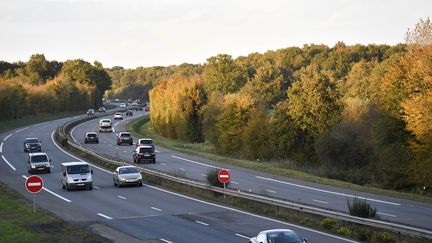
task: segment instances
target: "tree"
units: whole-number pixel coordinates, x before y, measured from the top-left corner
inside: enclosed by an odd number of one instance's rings
[[[298,127],[303,130],[308,134],[315,137],[328,131],[330,127],[336,123],[340,119],[341,107],[339,100],[339,95],[334,84],[330,82],[329,78],[321,72],[316,65],[311,65],[306,68],[302,69],[297,80],[288,91],[288,112],[296,125]]]
[[[232,93],[237,91],[245,84],[247,79],[247,75],[246,70],[243,69],[233,61],[232,57],[229,55],[223,54],[225,55],[220,54],[215,57],[208,58],[204,73],[205,87],[208,94],[214,91],[219,91],[224,94]]]

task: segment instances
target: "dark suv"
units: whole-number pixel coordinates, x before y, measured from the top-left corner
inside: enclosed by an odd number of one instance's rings
[[[144,146],[140,146],[135,149],[133,155],[133,162],[136,163],[140,163],[145,161],[149,161],[152,163],[156,163],[156,158],[155,151],[153,147],[148,145],[142,145]]]
[[[24,152],[40,152],[41,150],[41,142],[37,139],[39,138],[26,138],[24,142]]]
[[[117,137],[117,145],[122,145],[120,144],[126,143],[130,145],[133,145],[133,139],[130,133],[128,132],[120,132]]]
[[[99,143],[99,139],[97,133],[95,132],[88,132],[85,134],[84,143]]]

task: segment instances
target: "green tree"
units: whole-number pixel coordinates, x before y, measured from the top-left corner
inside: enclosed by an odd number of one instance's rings
[[[204,73],[205,87],[208,94],[214,91],[219,91],[225,94],[232,93],[237,91],[246,83],[247,79],[247,75],[246,71],[236,64],[230,55],[223,54],[225,55],[220,54],[215,57],[208,58]]]

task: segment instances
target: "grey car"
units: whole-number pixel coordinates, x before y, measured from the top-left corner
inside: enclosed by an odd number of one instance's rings
[[[120,187],[126,185],[134,185],[141,186],[143,185],[142,178],[141,174],[138,168],[134,166],[121,166],[116,168],[116,169],[113,173],[113,180],[114,186],[116,186]]]
[[[299,236],[295,231],[288,229],[270,229],[272,230],[267,230],[260,232],[257,236],[250,239],[248,243],[272,243],[276,242],[287,243],[303,243],[307,242],[307,240]]]

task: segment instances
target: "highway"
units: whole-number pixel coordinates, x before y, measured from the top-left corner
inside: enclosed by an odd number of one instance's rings
[[[237,189],[276,198],[285,199],[296,202],[342,212],[348,212],[347,201],[355,197],[366,198],[372,206],[377,208],[379,216],[383,220],[400,223],[413,226],[421,227],[427,229],[432,229],[431,218],[432,220],[432,206],[428,204],[397,198],[377,195],[313,183],[237,167],[208,160],[184,154],[166,149],[156,146],[157,154],[157,160],[156,164],[139,164],[141,166],[196,180],[206,181],[206,175],[209,169],[216,168],[224,168],[230,170],[233,179],[229,186],[230,188]],[[82,145],[99,153],[108,155],[128,161],[132,163],[132,152],[135,147],[126,145],[116,146],[115,133],[104,133],[100,134],[100,144],[84,144],[83,141],[84,134],[89,131],[98,131],[98,120],[90,120],[75,127],[72,132],[72,136]],[[125,131],[125,121],[117,122],[114,123],[116,132]]]
[[[92,165],[93,173],[93,191],[69,191],[63,190],[60,181],[60,163],[68,161],[76,161],[80,159],[61,149],[53,140],[53,134],[56,128],[73,118],[67,118],[24,127],[0,134],[0,180],[26,197],[33,197],[24,187],[25,178],[29,176],[26,169],[27,153],[23,152],[23,142],[26,137],[38,137],[42,142],[42,149],[52,160],[51,174],[40,174],[44,181],[44,188],[36,197],[37,205],[51,211],[66,220],[87,225],[101,224],[110,229],[104,232],[105,236],[119,232],[130,238],[121,241],[138,242],[153,241],[161,242],[247,242],[248,238],[254,236],[260,231],[272,228],[289,228],[294,230],[311,242],[355,242],[343,238],[242,211],[189,197],[151,185],[146,184],[142,187],[136,187],[118,188],[113,186],[111,171]],[[170,156],[175,154],[185,158],[198,159],[161,149],[155,167],[175,168],[180,170],[184,166],[185,174],[200,177],[200,173],[204,173],[208,167],[178,159]],[[101,143],[88,146],[99,151],[112,155],[131,158],[130,146],[111,146],[114,142],[114,134],[100,134]],[[97,128],[97,119],[74,128],[74,136],[77,140],[82,142],[83,132]],[[116,130],[120,131],[124,122],[116,124]],[[236,170],[233,178],[238,178]],[[239,178],[240,183],[244,182]]]

